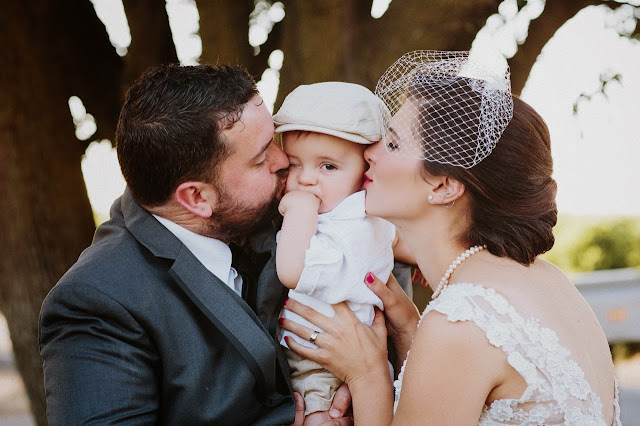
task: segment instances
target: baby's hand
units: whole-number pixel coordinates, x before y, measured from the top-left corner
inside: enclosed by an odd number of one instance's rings
[[[300,190],[292,190],[294,191],[287,192],[281,200],[279,206],[279,212],[284,216],[289,210],[294,209],[302,211],[311,210],[317,213],[320,205],[320,199],[314,195],[308,192]]]

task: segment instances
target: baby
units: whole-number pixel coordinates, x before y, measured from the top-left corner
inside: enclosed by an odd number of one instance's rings
[[[345,300],[361,322],[371,325],[374,315],[374,305],[383,310],[382,302],[364,283],[364,276],[370,271],[384,282],[388,279],[394,263],[393,246],[397,240],[394,225],[382,219],[367,216],[365,212],[365,192],[361,190],[367,166],[363,153],[367,145],[377,142],[382,137],[387,110],[383,102],[365,87],[349,83],[327,82],[300,86],[288,95],[274,118],[277,133],[282,133],[283,149],[291,160],[285,193],[278,207],[284,218],[276,250],[276,267],[279,280],[290,289],[288,296],[328,316],[334,315],[331,305]],[[289,349],[283,337],[289,336],[305,346],[315,348],[315,332],[307,342],[286,331],[280,336],[290,365],[293,389],[305,397],[305,424],[318,424],[329,409],[334,394],[341,382],[317,363],[304,359]],[[284,317],[321,332],[318,328],[295,314],[284,310]]]

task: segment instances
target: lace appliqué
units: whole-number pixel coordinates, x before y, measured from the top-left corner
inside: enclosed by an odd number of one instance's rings
[[[471,321],[483,331],[491,344],[503,349],[509,363],[526,381],[527,387],[520,398],[496,400],[489,406],[485,406],[479,421],[480,425],[508,424],[512,425],[527,424],[606,425],[602,416],[602,406],[599,398],[591,389],[577,363],[569,358],[570,352],[559,344],[556,333],[548,328],[541,327],[537,319],[523,319],[503,296],[490,289],[470,284],[455,284],[446,288],[437,299],[431,302],[424,311],[423,316],[432,310],[446,315],[449,321]],[[400,396],[406,360],[394,385],[396,392],[395,410]],[[617,381],[615,382],[614,426],[620,425]]]

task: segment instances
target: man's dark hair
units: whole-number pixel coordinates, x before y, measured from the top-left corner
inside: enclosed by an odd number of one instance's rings
[[[144,206],[157,206],[169,200],[173,192],[181,183],[191,180],[207,182],[213,182],[217,175],[218,165],[234,151],[221,136],[221,131],[232,127],[241,117],[245,104],[258,93],[255,81],[241,67],[203,65],[197,66],[184,66],[170,64],[152,67],[141,76],[128,91],[119,118],[116,134],[116,148],[121,170],[134,199]]]

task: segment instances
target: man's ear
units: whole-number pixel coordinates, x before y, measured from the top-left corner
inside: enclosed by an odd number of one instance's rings
[[[191,213],[202,218],[207,218],[211,217],[214,207],[218,201],[218,195],[211,184],[195,181],[185,182],[179,185],[174,193],[176,201],[187,210]]]
[[[433,188],[430,193],[428,199],[431,204],[440,204],[445,205],[454,202],[464,194],[465,190],[464,184],[453,178],[445,176],[436,177]]]

